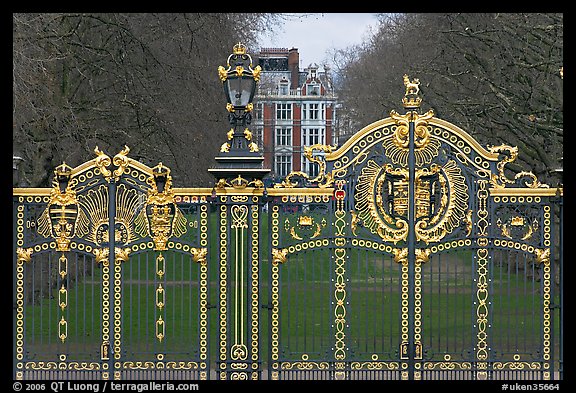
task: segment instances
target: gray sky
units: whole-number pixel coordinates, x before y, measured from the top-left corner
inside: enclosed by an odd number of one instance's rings
[[[282,28],[278,28],[274,36],[266,35],[261,36],[260,47],[269,48],[269,47],[288,48],[296,47],[299,51],[301,68],[307,67],[311,63],[317,63],[320,67],[327,58],[326,51],[333,48],[342,49],[352,45],[361,43],[369,34],[370,28],[375,28],[377,24],[376,14],[370,13],[309,13],[305,14],[290,14],[295,16],[288,19]],[[297,15],[303,16],[298,19]]]

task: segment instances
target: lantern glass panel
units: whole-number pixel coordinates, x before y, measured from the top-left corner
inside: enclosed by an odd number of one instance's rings
[[[235,107],[244,108],[251,102],[253,93],[254,92],[255,82],[253,78],[249,77],[230,77],[226,80],[227,86],[228,101]]]

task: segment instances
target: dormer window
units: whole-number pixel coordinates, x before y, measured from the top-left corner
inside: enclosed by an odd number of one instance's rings
[[[311,83],[309,84],[308,84],[306,89],[307,95],[312,95],[319,96],[320,94],[320,85],[316,83]]]
[[[286,78],[282,78],[279,83],[279,95],[289,95],[289,82]]]

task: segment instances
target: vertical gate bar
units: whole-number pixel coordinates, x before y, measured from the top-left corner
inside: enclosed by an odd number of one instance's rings
[[[139,284],[141,283],[141,279],[140,275],[142,271],[142,257],[138,255],[138,294],[140,300],[141,298],[141,289],[144,288],[144,293],[148,302],[148,283],[150,282],[149,273],[150,275],[149,262],[149,253],[144,254],[145,278],[146,285]],[[145,323],[145,332],[146,352],[150,352],[150,346],[153,341],[148,338],[151,336],[149,323]],[[150,320],[150,307],[145,307],[145,320],[146,322]],[[140,334],[138,334],[138,339],[141,340],[142,339]],[[154,310],[154,321],[156,321],[156,316]],[[155,281],[153,283],[154,287],[157,285]],[[139,312],[142,307],[138,307]],[[139,316],[139,322],[141,319],[139,314]]]
[[[554,321],[555,301],[553,289],[555,285],[554,268],[555,261],[554,246],[555,241],[554,232],[555,211],[554,206],[550,206],[550,200],[548,199],[542,210],[543,214],[544,230],[549,236],[547,240],[544,234],[544,250],[548,246],[549,255],[542,263],[543,276],[541,282],[542,287],[541,291],[542,305],[542,328],[543,330],[542,341],[544,349],[543,360],[543,368],[540,373],[540,378],[548,380],[553,378],[550,367],[554,360],[554,353],[553,349],[554,345]],[[546,220],[550,223],[546,226]]]
[[[218,379],[227,379],[226,361],[228,353],[227,338],[227,331],[228,309],[227,305],[228,297],[227,289],[228,263],[229,255],[228,257],[227,236],[227,205],[225,204],[227,197],[221,196],[217,205],[219,212],[219,229],[218,233],[219,245],[219,263],[220,269],[219,292],[220,296],[219,309],[219,330],[220,334],[219,355],[220,360],[217,371]]]
[[[262,379],[262,361],[260,339],[261,323],[260,325],[261,315],[260,308],[261,270],[260,234],[261,222],[260,213],[262,198],[254,196],[250,207],[249,216],[250,230],[248,238],[251,245],[249,248],[250,251],[248,275],[251,285],[250,297],[251,305],[250,322],[248,328],[251,345],[252,359],[252,371],[255,376],[251,379]],[[257,368],[254,370],[254,363],[257,363]]]
[[[413,116],[409,116],[409,150],[408,155],[409,177],[408,221],[408,238],[407,236],[408,258],[408,379],[413,381],[414,377],[415,353],[414,338],[414,291],[415,259],[415,186],[415,134],[414,116],[416,116],[416,112],[412,111]]]
[[[119,379],[117,373],[121,372],[116,368],[116,360],[120,358],[121,354],[116,352],[117,350],[115,333],[116,319],[116,313],[114,312],[116,287],[114,283],[116,261],[115,252],[115,227],[116,205],[116,184],[115,179],[111,178],[109,183],[108,204],[108,215],[109,219],[108,224],[108,246],[109,252],[108,260],[110,273],[109,274],[110,305],[109,309],[110,333],[109,345],[112,350],[109,352],[113,355],[109,357],[109,370],[112,374],[109,379]]]
[[[488,239],[486,239],[487,261],[486,259],[485,273],[486,277],[485,279],[486,297],[485,301],[487,314],[485,324],[486,349],[488,373],[487,376],[488,379],[494,379],[494,370],[493,366],[494,360],[493,339],[491,334],[492,328],[494,325],[494,307],[492,302],[494,293],[491,289],[494,272],[494,258],[497,250],[493,242],[494,236],[493,229],[490,228],[496,209],[495,204],[490,203],[489,191],[486,200],[487,208],[491,212],[488,214],[489,220],[487,229],[488,233]]]
[[[52,335],[53,337],[52,328],[53,323],[52,318],[52,308],[49,304],[48,309],[48,335],[46,338],[47,343],[50,344],[52,343]],[[48,274],[48,280],[47,295],[49,295],[49,288],[53,288],[54,286],[52,274]],[[53,268],[52,265],[52,255],[51,252],[48,256],[48,272],[51,272]],[[44,344],[43,336],[41,333],[41,344]],[[41,314],[41,320],[45,319]],[[43,303],[43,300],[40,301]]]
[[[267,286],[269,310],[267,314],[268,327],[266,332],[266,336],[268,341],[267,354],[267,370],[268,380],[276,379],[274,372],[272,355],[274,344],[272,336],[272,319],[273,309],[275,305],[272,295],[273,291],[273,276],[274,272],[271,258],[272,242],[272,237],[271,235],[274,231],[272,223],[272,204],[268,203],[267,192],[266,189],[262,201],[263,204],[262,209],[263,211],[265,204],[267,213],[266,217],[269,236],[266,237],[267,249],[266,257],[268,264],[268,269]]]
[[[555,328],[554,316],[557,304],[556,305],[555,292],[555,252],[556,234],[555,230],[556,198],[550,198],[546,201],[550,216],[550,258],[549,262],[551,279],[550,284],[550,301],[549,306],[550,314],[550,350],[549,354],[550,358],[547,365],[544,365],[544,369],[540,372],[540,378],[543,379],[554,380],[554,374],[555,352],[554,350],[555,342],[554,336]],[[542,291],[542,296],[545,294]]]
[[[563,311],[564,310],[563,303],[563,235],[563,196],[559,196],[559,202],[558,200],[559,210],[559,273],[558,271],[560,283],[559,292],[560,309],[559,322],[560,329],[559,334],[559,379],[563,380]]]
[[[478,219],[476,225],[477,226],[476,271],[476,335],[477,339],[476,344],[476,354],[475,358],[476,366],[476,379],[487,379],[488,375],[489,350],[488,341],[488,319],[489,315],[487,302],[489,281],[487,276],[489,267],[488,268],[489,253],[488,246],[489,242],[488,223],[489,214],[488,209],[488,203],[489,193],[487,180],[478,180],[477,201],[478,205],[477,214]]]
[[[302,299],[301,310],[306,310],[308,304],[314,304],[314,297],[313,290],[311,295],[312,299],[311,300],[307,299],[308,297],[307,282],[307,253],[304,249],[300,254],[302,258],[302,262],[303,274],[302,278],[299,284],[301,293],[305,293]],[[304,312],[303,323],[303,339],[302,350],[307,353],[307,338],[308,312]]]
[[[21,329],[16,327],[20,307],[18,304],[17,294],[20,289],[19,280],[17,279],[17,275],[20,271],[20,263],[17,256],[16,250],[18,245],[17,236],[18,231],[17,218],[17,211],[19,211],[15,199],[13,199],[12,218],[12,246],[14,251],[12,253],[12,287],[18,289],[12,291],[12,296],[13,310],[12,309],[13,332],[12,349],[13,357],[12,377],[14,381],[19,378],[21,368],[18,365],[18,358],[19,340],[17,340],[17,335],[16,331]],[[26,337],[23,331],[23,337]],[[24,296],[23,292],[20,293]]]
[[[210,332],[210,319],[208,314],[210,309],[210,274],[209,269],[211,258],[211,254],[209,230],[210,217],[209,216],[209,206],[206,202],[200,205],[200,246],[206,248],[207,252],[205,261],[200,266],[199,283],[200,281],[199,308],[201,312],[199,332],[199,340],[201,366],[200,371],[200,380],[206,380],[210,379],[210,370],[211,358],[209,334]],[[192,320],[190,311],[190,325]]]

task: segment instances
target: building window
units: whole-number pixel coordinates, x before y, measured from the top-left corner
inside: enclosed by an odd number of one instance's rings
[[[292,104],[290,103],[278,103],[280,104],[276,104],[276,119],[279,120],[291,120],[292,118]]]
[[[307,173],[310,178],[314,178],[314,177],[318,176],[319,170],[319,165],[317,164],[312,162],[305,158],[303,158],[303,163],[302,168],[305,173]]]
[[[322,128],[302,128],[302,146],[311,146],[317,144],[325,144],[325,130]],[[302,154],[302,167],[303,171],[307,173],[311,177],[316,177],[318,174],[319,168],[317,164],[310,161]]]
[[[279,95],[289,95],[289,82],[288,80],[283,78],[279,83]]]
[[[307,95],[312,95],[319,96],[320,94],[320,85],[316,84],[308,84],[307,87],[306,92],[307,90]]]
[[[256,103],[255,112],[254,111],[254,116],[256,120],[262,120],[263,118],[263,110],[264,104],[262,103]]]
[[[292,146],[292,128],[290,127],[278,127],[280,128],[276,128],[276,136],[275,140],[276,142],[276,146]]]
[[[302,146],[310,146],[316,144],[325,144],[325,132],[323,128],[302,128]]]
[[[308,107],[308,119],[313,120],[318,120],[319,118],[319,104],[317,103],[310,103]]]
[[[287,176],[292,170],[292,154],[279,154],[275,156],[275,171],[278,176],[283,177]]]
[[[253,142],[257,144],[260,149],[264,148],[263,147],[263,127],[259,126],[253,130],[252,136]]]

